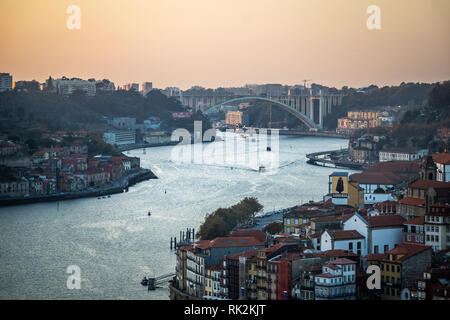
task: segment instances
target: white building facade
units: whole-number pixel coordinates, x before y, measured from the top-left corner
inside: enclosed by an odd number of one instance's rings
[[[316,300],[354,300],[356,297],[356,262],[345,258],[341,258],[324,265],[322,268],[322,273],[315,276],[315,296]]]
[[[379,161],[381,162],[392,161],[408,161],[415,160],[419,159],[428,154],[428,150],[424,149],[420,150],[404,148],[405,149],[399,148],[397,149],[383,150],[379,151]]]
[[[362,217],[357,213],[356,213],[344,222],[344,230],[355,230],[365,237],[366,241],[366,254],[383,253],[394,248],[394,246],[403,242],[404,218],[398,215],[387,215]]]

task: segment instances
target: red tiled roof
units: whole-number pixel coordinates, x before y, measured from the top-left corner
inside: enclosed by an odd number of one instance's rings
[[[448,165],[450,164],[450,154],[448,153],[440,153],[438,154],[432,154],[432,158],[435,163],[443,164]]]
[[[334,231],[329,231],[329,233],[332,239],[337,240],[357,239],[363,239],[364,237],[358,231],[354,230],[338,230]]]
[[[240,229],[233,232],[228,236],[231,237],[245,237],[243,236],[249,237],[251,236],[256,238],[262,241],[265,241],[266,239],[266,233],[260,230],[254,230]]]
[[[420,160],[415,160],[411,161],[396,161],[380,162],[368,168],[366,171],[385,172],[410,173],[419,173],[420,169]]]
[[[341,218],[343,222],[345,222],[350,219],[350,218],[354,216],[354,213],[349,213],[351,214],[344,214]]]
[[[183,251],[186,250],[184,251],[189,251],[193,252],[194,251],[194,247],[191,245],[181,245],[179,248],[179,250]]]
[[[197,246],[201,249],[211,248],[228,247],[240,247],[255,246],[259,246],[264,245],[264,241],[262,241],[255,237],[219,237],[207,242],[201,243]]]
[[[391,211],[396,212],[397,205],[397,201],[394,201],[386,200],[375,205],[374,208],[380,211]]]
[[[410,205],[420,207],[424,207],[425,205],[425,201],[424,199],[409,197],[405,197],[398,202],[401,204]]]
[[[288,244],[283,243],[279,243],[275,245],[270,247],[259,250],[262,252],[269,252],[267,253],[273,252],[283,247],[284,246]]]
[[[419,179],[410,184],[409,185],[408,187],[423,189],[427,189],[432,186],[433,188],[438,189],[450,189],[450,182],[445,182],[433,180],[423,180]]]
[[[330,262],[330,264],[337,265],[356,264],[356,262],[352,260],[345,258],[340,258]]]
[[[316,277],[327,278],[331,278],[340,277],[340,275],[333,275],[329,273],[324,273],[316,275]]]
[[[329,250],[321,252],[320,251],[320,255],[323,255],[329,257],[336,257],[353,256],[357,256],[357,254],[350,252],[346,250],[340,249],[332,249],[334,250]]]
[[[406,219],[399,215],[381,215],[379,216],[369,216],[367,219],[370,227],[385,227],[398,226],[402,226]]]
[[[430,246],[420,245],[422,244],[408,243],[402,243],[400,244],[399,244],[394,248],[386,252],[387,254],[402,255],[404,256],[400,257],[397,257],[397,260],[402,261],[414,255],[431,248]]]
[[[361,184],[367,183],[374,184],[389,185],[393,185],[398,184],[409,179],[408,176],[386,171],[386,172],[365,171],[361,173],[355,173],[350,176],[350,181],[355,181]]]
[[[258,251],[254,250],[255,251],[248,251],[235,254],[227,256],[227,260],[228,259],[238,260],[241,257],[250,258],[255,257],[257,255]]]
[[[339,268],[339,267],[335,265],[328,263],[330,264],[325,264],[324,267],[327,267],[334,270],[338,270]]]
[[[383,254],[370,254],[366,255],[366,260],[369,261],[380,261],[385,259],[385,255]]]
[[[425,219],[425,217],[423,216],[410,220],[407,221],[403,224],[408,225],[424,225]]]

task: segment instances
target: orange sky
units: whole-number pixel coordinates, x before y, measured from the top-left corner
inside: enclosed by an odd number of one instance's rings
[[[355,86],[397,84],[403,81],[435,82],[450,79],[450,0],[158,0],[0,0],[0,72],[11,72],[15,80],[44,80],[50,75],[56,77],[107,78],[120,85],[130,82],[152,81],[155,87],[177,86],[186,89],[194,85],[209,87],[228,86],[241,86],[247,83],[268,83],[301,84],[303,79],[311,79],[316,83],[340,87],[344,85]],[[366,9],[373,3],[381,8],[381,31],[371,31],[366,28]],[[78,5],[81,10],[81,30],[67,30],[67,7],[72,4]]]

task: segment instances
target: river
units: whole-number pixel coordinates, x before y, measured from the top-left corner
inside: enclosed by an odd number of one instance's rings
[[[328,189],[328,175],[337,169],[313,166],[306,164],[305,154],[325,150],[333,150],[348,146],[348,140],[325,138],[280,136],[279,145],[275,150],[279,164],[276,171],[261,173],[248,167],[229,162],[203,163],[175,162],[173,146],[147,148],[145,152],[141,149],[129,151],[127,155],[140,157],[142,167],[151,169],[160,179],[146,181],[131,187],[127,193],[117,194],[105,199],[88,198],[49,203],[42,203],[0,208],[0,299],[168,299],[168,289],[162,288],[149,292],[139,283],[143,276],[152,275],[156,276],[175,271],[175,254],[169,250],[170,237],[179,236],[179,232],[188,228],[198,229],[206,214],[220,207],[226,207],[236,203],[245,197],[257,197],[266,212],[293,206],[308,200],[321,200]],[[69,290],[67,286],[67,267],[75,264],[80,268],[81,288]],[[214,142],[204,146],[211,150],[223,150],[225,142]],[[227,151],[229,155],[250,154],[249,150]],[[147,216],[148,209],[152,213],[151,217]]]

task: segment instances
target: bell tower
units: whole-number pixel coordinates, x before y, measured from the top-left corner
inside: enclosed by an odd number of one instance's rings
[[[423,157],[421,163],[421,168],[420,175],[421,179],[426,180],[436,180],[436,177],[437,167],[433,160],[431,155],[426,155],[428,156]]]

